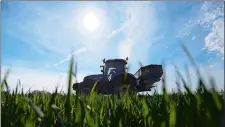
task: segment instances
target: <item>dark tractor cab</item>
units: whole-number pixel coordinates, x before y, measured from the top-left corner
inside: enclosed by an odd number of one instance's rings
[[[121,59],[112,59],[105,61],[105,58],[103,61],[104,65],[100,66],[101,67],[102,67],[101,73],[102,72],[104,76],[109,77],[111,75],[117,74],[120,73],[125,73],[127,68],[126,67],[127,62],[125,60]]]
[[[105,59],[103,60],[103,64],[105,64],[99,67],[103,67],[102,68],[101,72],[103,73],[103,78],[99,83],[100,88],[99,91],[109,93],[114,93],[123,91],[128,88],[127,87],[126,83],[130,85],[130,90],[134,90],[136,87],[136,81],[135,76],[127,72],[127,66],[126,68],[128,58],[125,59],[127,60],[121,59],[110,59],[105,61]],[[126,80],[124,79],[125,75],[126,73]]]

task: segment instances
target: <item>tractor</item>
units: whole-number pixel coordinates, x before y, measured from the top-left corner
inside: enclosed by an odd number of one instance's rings
[[[97,74],[85,76],[82,82],[73,84],[73,88],[75,91],[79,91],[85,93],[90,93],[95,83],[96,85],[96,90],[98,93],[107,94],[114,94],[122,92],[124,92],[127,90],[130,92],[138,92],[151,91],[151,88],[153,88],[155,83],[161,80],[163,73],[162,65],[153,64],[141,67],[140,67],[138,71],[134,74],[129,73],[127,67],[128,57],[125,59],[113,59],[103,60],[103,65],[100,66],[102,74]]]

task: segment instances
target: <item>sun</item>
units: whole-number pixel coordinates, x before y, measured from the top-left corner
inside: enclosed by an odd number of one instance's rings
[[[85,15],[83,19],[83,23],[85,27],[88,31],[92,32],[98,28],[100,24],[99,20],[96,14],[95,14],[91,12],[90,12],[86,14]]]

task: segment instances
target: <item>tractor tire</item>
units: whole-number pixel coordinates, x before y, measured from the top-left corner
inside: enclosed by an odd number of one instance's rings
[[[99,81],[98,84],[98,92],[104,94],[110,94],[110,93],[107,87],[108,86],[108,82],[104,79],[103,79]]]
[[[129,75],[128,76],[126,80],[124,82],[124,74],[120,74],[122,75],[119,75],[115,77],[109,82],[109,86],[111,87],[111,92],[114,94],[125,93],[128,89],[129,94],[135,93],[137,92],[136,85],[136,79]]]

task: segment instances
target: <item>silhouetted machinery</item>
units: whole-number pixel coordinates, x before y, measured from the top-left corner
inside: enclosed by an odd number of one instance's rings
[[[126,60],[122,59],[111,59],[105,60],[104,58],[103,63],[105,65],[99,66],[103,69],[101,70],[102,74],[89,75],[85,77],[84,78],[82,82],[73,84],[73,90],[78,91],[86,93],[90,93],[90,92],[96,82],[96,88],[97,92],[104,94],[113,94],[117,93],[124,92],[129,89],[129,92],[138,92],[149,91],[154,87],[154,83],[160,81],[163,74],[163,72],[162,65],[157,65],[155,64],[149,65],[142,67],[134,74],[127,72],[127,67],[126,67],[128,59],[127,57]]]

